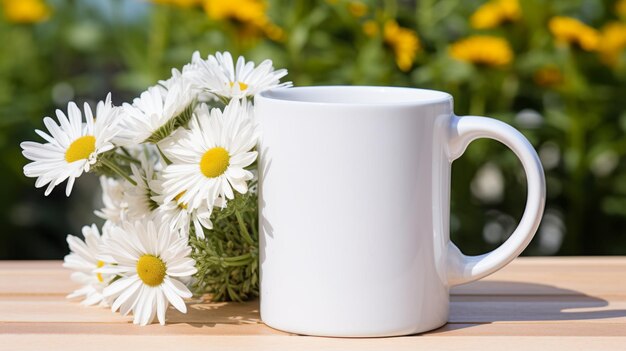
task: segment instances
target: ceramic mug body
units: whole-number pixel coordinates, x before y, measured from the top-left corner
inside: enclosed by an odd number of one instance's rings
[[[543,172],[535,152],[522,135],[504,123],[483,117],[454,117],[452,96],[443,92],[408,88],[336,86],[281,89],[260,93],[255,100],[255,108],[262,136],[259,145],[259,201],[260,225],[261,318],[269,326],[290,332],[312,335],[357,337],[403,335],[431,330],[446,323],[449,305],[449,287],[480,278],[504,266],[524,249],[534,234],[541,217],[545,195]],[[518,228],[500,248],[488,254],[472,257],[464,256],[449,240],[450,176],[452,161],[462,153],[469,142],[479,137],[495,138],[511,147],[521,160],[528,176],[528,198],[526,210]]]

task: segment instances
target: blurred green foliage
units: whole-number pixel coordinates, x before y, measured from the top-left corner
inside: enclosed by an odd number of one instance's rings
[[[0,177],[3,200],[0,204],[0,258],[59,258],[66,252],[65,233],[78,233],[80,226],[93,218],[91,210],[98,205],[99,190],[94,178],[81,179],[71,199],[56,191],[46,199],[21,172],[26,161],[20,154],[19,141],[36,139],[33,129],[42,127],[41,118],[66,107],[68,100],[95,102],[111,90],[115,105],[130,100],[142,90],[169,75],[170,67],[181,67],[196,49],[205,55],[224,50],[258,61],[271,57],[277,67],[286,67],[295,85],[348,84],[409,86],[444,90],[454,95],[456,114],[488,115],[514,125],[528,137],[539,152],[546,171],[548,190],[546,217],[527,254],[626,254],[626,137],[626,35],[622,29],[626,22],[626,2],[605,0],[501,1],[457,0],[312,1],[270,0],[162,0],[151,2],[135,0],[0,0]],[[478,141],[453,166],[451,237],[468,253],[481,253],[500,244],[510,234],[522,212],[525,200],[523,171],[514,155],[496,142]],[[478,35],[498,38],[508,47],[463,47],[465,60],[450,49],[460,40]],[[558,16],[577,18],[583,27],[552,22]],[[501,50],[511,50],[507,60]]]

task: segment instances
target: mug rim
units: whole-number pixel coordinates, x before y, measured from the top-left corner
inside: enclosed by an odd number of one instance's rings
[[[270,89],[259,93],[255,96],[255,100],[265,100],[283,103],[303,105],[330,106],[420,106],[451,102],[453,98],[450,94],[442,91],[409,87],[379,86],[351,85],[324,85],[322,86],[307,86],[285,87]],[[332,93],[328,96],[333,96],[332,91],[336,92],[341,91],[344,93],[352,91],[355,93],[376,93],[389,96],[393,92],[416,96],[412,99],[400,99],[393,101],[382,99],[378,101],[373,100],[361,101],[357,99],[341,101],[337,99],[313,99],[310,94],[305,98],[302,94],[308,92],[318,92],[321,90],[327,90]]]

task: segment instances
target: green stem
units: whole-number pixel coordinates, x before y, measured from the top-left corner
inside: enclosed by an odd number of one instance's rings
[[[131,157],[133,156],[130,153],[125,147],[121,146],[119,147],[126,156]]]
[[[162,151],[158,144],[155,144],[160,155],[163,159],[166,164],[167,165],[173,164],[172,163],[165,155]]]
[[[223,104],[226,106],[229,104],[231,99],[225,96],[217,95]]]
[[[251,257],[250,253],[242,255],[233,257],[217,257],[217,256],[205,258],[204,261],[209,262],[214,264],[218,264],[226,266],[240,266],[248,264]]]
[[[224,261],[224,265],[230,267],[234,267],[245,266],[249,264],[250,263],[249,260],[246,260],[242,261],[228,262]]]
[[[251,256],[251,254],[250,253],[246,253],[246,254],[238,256],[232,257],[225,257],[222,259],[226,262],[237,262],[246,260],[250,258]]]
[[[125,179],[134,186],[138,185],[135,181],[118,166],[114,163],[106,159],[102,159],[101,162],[112,171],[120,176]]]
[[[257,221],[258,217],[258,213],[256,211],[251,213],[250,223],[254,223],[251,227],[255,238],[258,238],[258,227],[257,229],[258,223]]]
[[[235,210],[235,215],[237,219],[239,225],[240,231],[241,234],[244,239],[249,245],[254,246],[254,242],[250,236],[248,231],[246,227],[246,224],[239,210]]]
[[[121,154],[117,153],[116,156],[117,157],[121,158],[129,162],[137,164],[141,164],[141,162],[130,156],[124,155],[126,154]]]

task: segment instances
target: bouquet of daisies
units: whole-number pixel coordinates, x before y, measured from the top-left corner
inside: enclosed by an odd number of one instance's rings
[[[68,234],[67,240],[71,253],[65,257],[64,266],[74,271],[71,278],[83,286],[67,297],[84,299],[82,304],[109,306],[125,315],[132,312],[135,324],[147,325],[157,318],[163,325],[169,303],[183,313],[187,311],[184,299],[192,297],[192,291],[198,294],[209,293],[214,300],[243,300],[258,295],[258,228],[256,183],[257,135],[252,97],[263,90],[291,86],[279,80],[287,74],[285,69],[275,70],[269,59],[257,66],[240,56],[235,64],[229,52],[212,54],[203,60],[197,51],[181,71],[173,68],[171,77],[149,88],[131,103],[113,107],[110,94],[93,109],[86,103],[82,111],[71,101],[66,112],[56,110],[58,123],[48,116],[42,120],[48,131],[35,131],[45,142],[22,142],[23,155],[32,162],[24,166],[24,175],[36,178],[35,187],[46,187],[45,196],[66,180],[66,195],[70,196],[75,181],[84,173],[100,174],[104,207],[94,213],[106,221],[100,229],[94,224],[82,228],[83,239]]]

